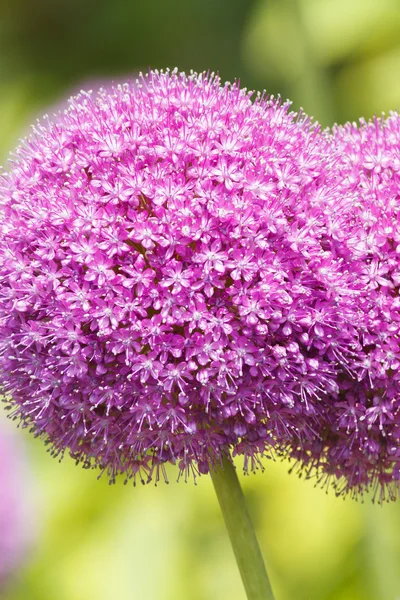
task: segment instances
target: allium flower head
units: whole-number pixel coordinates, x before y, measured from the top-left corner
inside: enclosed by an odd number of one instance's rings
[[[30,541],[30,526],[25,498],[25,468],[20,446],[16,437],[9,429],[0,424],[0,594],[11,576],[16,571],[22,562]]]
[[[78,461],[108,470],[112,479],[118,472],[145,480],[158,475],[165,462],[177,463],[181,472],[207,472],[211,462],[230,449],[245,456],[245,469],[253,467],[259,454],[271,447],[296,454],[318,435],[322,447],[327,411],[359,371],[358,297],[363,284],[342,257],[340,233],[326,228],[326,196],[330,194],[332,160],[327,154],[329,144],[306,117],[290,112],[289,104],[259,96],[252,103],[251,94],[235,85],[222,85],[217,77],[193,74],[188,76],[175,72],[152,72],[135,83],[72,98],[68,109],[54,120],[39,124],[17,151],[10,170],[0,181],[0,380],[14,413],[49,441],[57,453],[67,449]]]
[[[321,435],[317,435],[314,441],[305,445],[299,455],[302,465],[306,462],[343,480],[338,490],[351,487],[357,492],[368,486],[373,488],[379,499],[386,497],[393,499],[398,495],[400,475],[400,301],[399,293],[400,277],[400,116],[394,112],[389,117],[337,127],[333,129],[331,154],[332,160],[331,177],[335,184],[325,199],[326,230],[339,241],[338,254],[359,277],[363,290],[358,302],[360,313],[359,325],[361,350],[356,358],[361,367],[358,379],[348,379],[337,398],[327,408],[325,423],[325,444],[321,446]]]

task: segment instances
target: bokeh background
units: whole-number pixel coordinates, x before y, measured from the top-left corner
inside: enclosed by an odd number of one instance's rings
[[[98,82],[119,81],[149,67],[219,71],[223,80],[239,79],[244,86],[291,98],[296,108],[301,107],[327,125],[400,108],[400,0],[13,0],[0,0],[0,157],[2,163],[32,121],[45,112],[51,113],[66,96],[84,87],[96,87]],[[20,431],[32,472],[27,500],[34,505],[34,529],[39,535],[24,568],[20,569],[1,600],[239,600],[245,598],[210,480],[204,476],[196,484],[175,483],[176,473],[170,468],[170,485],[135,487],[119,484],[109,487],[106,478],[97,481],[95,472],[83,471],[67,458],[60,464],[49,456],[41,442]],[[267,461],[265,473],[243,478],[243,483],[278,600],[398,600],[400,596],[400,503],[381,507],[348,499],[343,500],[287,473],[289,464]]]

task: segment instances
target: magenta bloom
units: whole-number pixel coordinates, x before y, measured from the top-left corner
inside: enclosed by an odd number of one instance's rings
[[[332,193],[325,198],[326,230],[337,242],[338,254],[354,273],[358,273],[364,290],[358,302],[360,315],[359,335],[361,351],[355,361],[361,362],[358,379],[349,379],[337,399],[327,406],[325,440],[319,433],[313,442],[305,444],[299,454],[302,466],[307,462],[312,466],[341,478],[338,491],[351,487],[357,492],[368,486],[373,488],[379,499],[397,497],[400,478],[400,259],[400,116],[394,113],[386,119],[376,119],[368,123],[362,120],[359,126],[352,124],[334,128],[332,139]]]
[[[27,505],[25,501],[26,483],[26,471],[20,447],[15,436],[9,432],[9,428],[0,425],[0,595],[11,575],[20,567],[30,541],[31,527],[28,517]]]
[[[56,453],[66,450],[85,465],[105,468],[113,479],[118,472],[145,480],[158,476],[164,462],[177,462],[181,473],[207,472],[211,463],[230,450],[245,456],[245,469],[255,466],[259,454],[271,448],[301,456],[303,462],[327,454],[326,440],[336,406],[352,396],[347,391],[362,374],[359,297],[365,281],[343,256],[341,233],[326,226],[326,207],[331,194],[335,160],[328,153],[331,145],[305,117],[289,112],[289,105],[259,96],[253,103],[248,92],[205,75],[152,72],[133,85],[125,85],[93,95],[83,93],[70,101],[69,108],[53,122],[41,123],[17,151],[9,172],[0,178],[0,380],[3,391],[9,395],[14,414],[52,444]],[[383,418],[369,416],[372,426]]]

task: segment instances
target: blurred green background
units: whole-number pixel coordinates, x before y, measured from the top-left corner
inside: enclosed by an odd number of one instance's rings
[[[44,112],[51,112],[66,95],[108,79],[120,80],[151,66],[218,71],[224,81],[239,78],[244,86],[288,97],[326,125],[400,108],[400,1],[392,0],[102,0],[0,0],[0,156],[4,164],[7,154],[35,118]],[[170,468],[171,485],[139,487],[109,486],[105,478],[97,482],[96,474],[79,469],[67,458],[61,464],[49,457],[41,443],[23,434],[38,490],[34,491],[36,522],[40,535],[29,560],[4,597],[13,600],[244,600],[244,594],[209,478],[202,476],[197,485],[174,482],[176,473]],[[288,464],[268,462],[265,473],[242,479],[278,600],[398,600],[400,596],[400,503],[378,507],[366,499],[365,504],[339,499],[287,474]]]

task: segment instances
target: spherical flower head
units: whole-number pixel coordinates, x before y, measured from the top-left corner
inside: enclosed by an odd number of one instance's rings
[[[0,181],[0,380],[16,415],[51,443],[56,453],[68,451],[86,466],[99,466],[113,477],[118,473],[145,481],[164,472],[165,462],[177,463],[180,473],[207,473],[211,463],[230,450],[245,457],[245,469],[255,467],[259,454],[271,448],[296,453],[321,427],[332,400],[355,374],[353,363],[359,347],[357,323],[360,280],[338,253],[336,241],[325,227],[324,202],[331,176],[329,144],[307,117],[290,112],[289,103],[259,96],[253,101],[249,92],[206,75],[173,73],[153,72],[133,83],[73,98],[64,113],[39,125],[18,149],[9,171]]]
[[[376,118],[371,121],[334,127],[331,137],[331,193],[324,197],[325,208],[324,213],[327,233],[338,241],[338,254],[353,272],[357,273],[364,290],[358,301],[359,313],[359,338],[361,347],[355,359],[359,362],[358,378],[348,379],[325,413],[323,439],[320,432],[299,449],[298,457],[303,468],[305,463],[330,477],[336,476],[338,493],[349,490],[357,494],[370,487],[378,499],[395,499],[398,495],[400,476],[400,305],[399,297],[400,265],[400,116],[393,112],[388,118]]]
[[[12,575],[16,573],[22,563],[31,540],[31,527],[25,493],[26,467],[21,447],[19,441],[10,428],[0,424],[0,594],[4,589]]]

